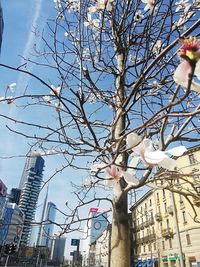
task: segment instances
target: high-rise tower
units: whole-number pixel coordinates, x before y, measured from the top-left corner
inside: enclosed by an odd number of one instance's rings
[[[23,173],[21,179],[19,187],[20,190],[21,188],[21,194],[19,204],[20,209],[23,211],[25,217],[22,235],[21,240],[21,245],[23,246],[27,245],[30,237],[31,227],[31,222],[33,221],[36,209],[36,206],[38,199],[40,191],[43,173],[44,164],[44,160],[40,155],[39,153],[35,152],[31,152],[28,156],[25,165]]]
[[[56,205],[54,203],[50,202],[48,202],[46,212],[45,220],[45,224],[43,228],[42,241],[42,245],[45,246],[49,247],[51,250],[52,244],[52,238],[54,225],[56,212]]]

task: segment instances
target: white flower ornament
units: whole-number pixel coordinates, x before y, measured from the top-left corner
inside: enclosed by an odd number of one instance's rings
[[[7,86],[7,90],[8,89],[13,93],[16,89],[17,84],[14,82],[15,83],[11,83],[11,84]]]
[[[102,171],[106,174],[105,175],[104,185],[108,187],[114,187],[115,183],[119,181],[122,177],[125,179],[126,183],[130,185],[134,185],[138,183],[138,180],[134,178],[133,174],[129,171],[123,171],[122,168],[113,164],[109,166],[107,164],[101,163],[103,164],[94,164],[91,169],[91,174],[95,174]]]
[[[191,63],[193,62],[196,64],[194,72],[194,76],[195,74],[200,81],[200,44],[196,38],[195,37],[191,37],[185,40],[184,40],[183,44],[179,51],[179,56],[183,58],[183,61],[179,64],[174,73],[174,80],[177,84],[183,86],[181,87],[187,88],[188,86],[189,76],[191,75],[192,67]],[[199,93],[200,93],[200,83],[195,83],[197,82],[192,81],[190,89]]]
[[[140,143],[140,144],[132,148],[133,153],[131,154],[132,158],[131,163],[130,161],[129,167],[134,168],[136,168],[139,162],[139,161],[143,161],[147,166],[153,167],[156,165],[165,169],[172,170],[174,170],[176,166],[177,168],[177,164],[176,160],[169,157],[168,154],[177,157],[182,155],[186,150],[187,149],[183,146],[179,146],[172,149],[166,151],[156,150],[153,147],[153,142],[149,139],[143,139]],[[132,145],[131,144],[132,141],[129,135],[127,138],[127,142],[129,149]],[[138,141],[140,137],[135,134],[134,135],[134,143],[138,137]]]

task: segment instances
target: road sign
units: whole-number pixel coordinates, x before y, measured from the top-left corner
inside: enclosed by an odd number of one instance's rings
[[[71,239],[71,245],[74,246],[78,246],[79,245],[79,241],[81,240],[77,239]]]

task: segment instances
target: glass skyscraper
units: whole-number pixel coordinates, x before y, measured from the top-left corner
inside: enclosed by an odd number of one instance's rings
[[[57,264],[62,264],[64,260],[64,256],[65,246],[66,239],[67,238],[58,236],[54,241],[53,254],[52,260]]]
[[[37,203],[40,191],[42,181],[44,164],[44,159],[36,152],[31,152],[27,157],[27,158],[22,176],[20,181],[19,188],[21,190],[21,194],[19,204],[20,209],[23,211],[25,217],[23,229],[21,239],[21,246],[25,246],[28,244],[30,236],[31,230],[31,223],[34,219],[36,208]]]
[[[46,210],[45,223],[44,228],[43,226],[42,241],[41,245],[43,246],[47,246],[51,251],[52,246],[52,242],[53,230],[54,226],[53,222],[55,222],[56,209],[56,205],[54,203],[50,202],[48,202]]]
[[[10,204],[11,203],[17,203],[15,204],[19,205],[20,196],[21,194],[21,190],[17,188],[12,188],[10,192],[10,195],[8,196]]]
[[[22,230],[24,219],[24,215],[17,205],[18,204],[12,203],[7,203],[4,214],[3,221],[2,219],[2,223],[0,226],[0,246],[2,246],[6,244],[7,243],[13,243],[18,246],[19,246],[20,238],[21,238]]]

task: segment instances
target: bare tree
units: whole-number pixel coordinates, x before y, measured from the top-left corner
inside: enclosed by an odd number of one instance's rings
[[[48,81],[41,75],[31,73],[23,66],[15,67],[0,65],[4,67],[26,73],[41,83],[42,87],[41,93],[35,94],[27,88],[25,93],[12,98],[7,95],[1,101],[30,108],[37,106],[56,113],[54,124],[48,122],[43,125],[36,122],[21,121],[1,113],[1,116],[35,130],[37,134],[32,134],[29,130],[21,132],[10,128],[10,130],[36,141],[34,145],[41,148],[41,154],[58,153],[65,157],[67,167],[89,171],[90,176],[85,184],[74,186],[78,200],[76,209],[67,215],[66,224],[60,227],[66,232],[72,231],[74,225],[82,221],[78,214],[79,209],[95,201],[111,201],[112,208],[111,267],[126,267],[130,265],[128,210],[128,193],[133,189],[139,188],[148,183],[154,184],[154,175],[162,169],[162,178],[168,181],[174,177],[182,177],[175,160],[171,158],[169,154],[178,157],[185,152],[185,146],[191,146],[192,142],[199,143],[199,103],[197,95],[200,91],[199,86],[194,80],[200,76],[200,48],[198,27],[200,26],[199,13],[200,2],[196,0],[191,3],[183,0],[179,2],[173,0],[164,1],[144,0],[140,1],[124,0],[81,0],[55,0],[56,18],[48,22],[48,33],[43,33],[44,51],[34,51],[39,60],[27,60],[27,64],[34,64],[46,73],[47,69],[50,76]],[[97,189],[102,189],[113,188],[112,200],[109,200],[109,191],[105,191],[105,196],[97,197]],[[94,198],[86,201],[86,195],[93,192]],[[196,196],[195,187],[192,196]],[[165,188],[171,189],[168,183]],[[180,58],[176,55],[179,49],[179,54]],[[46,93],[46,87],[50,92]]]

